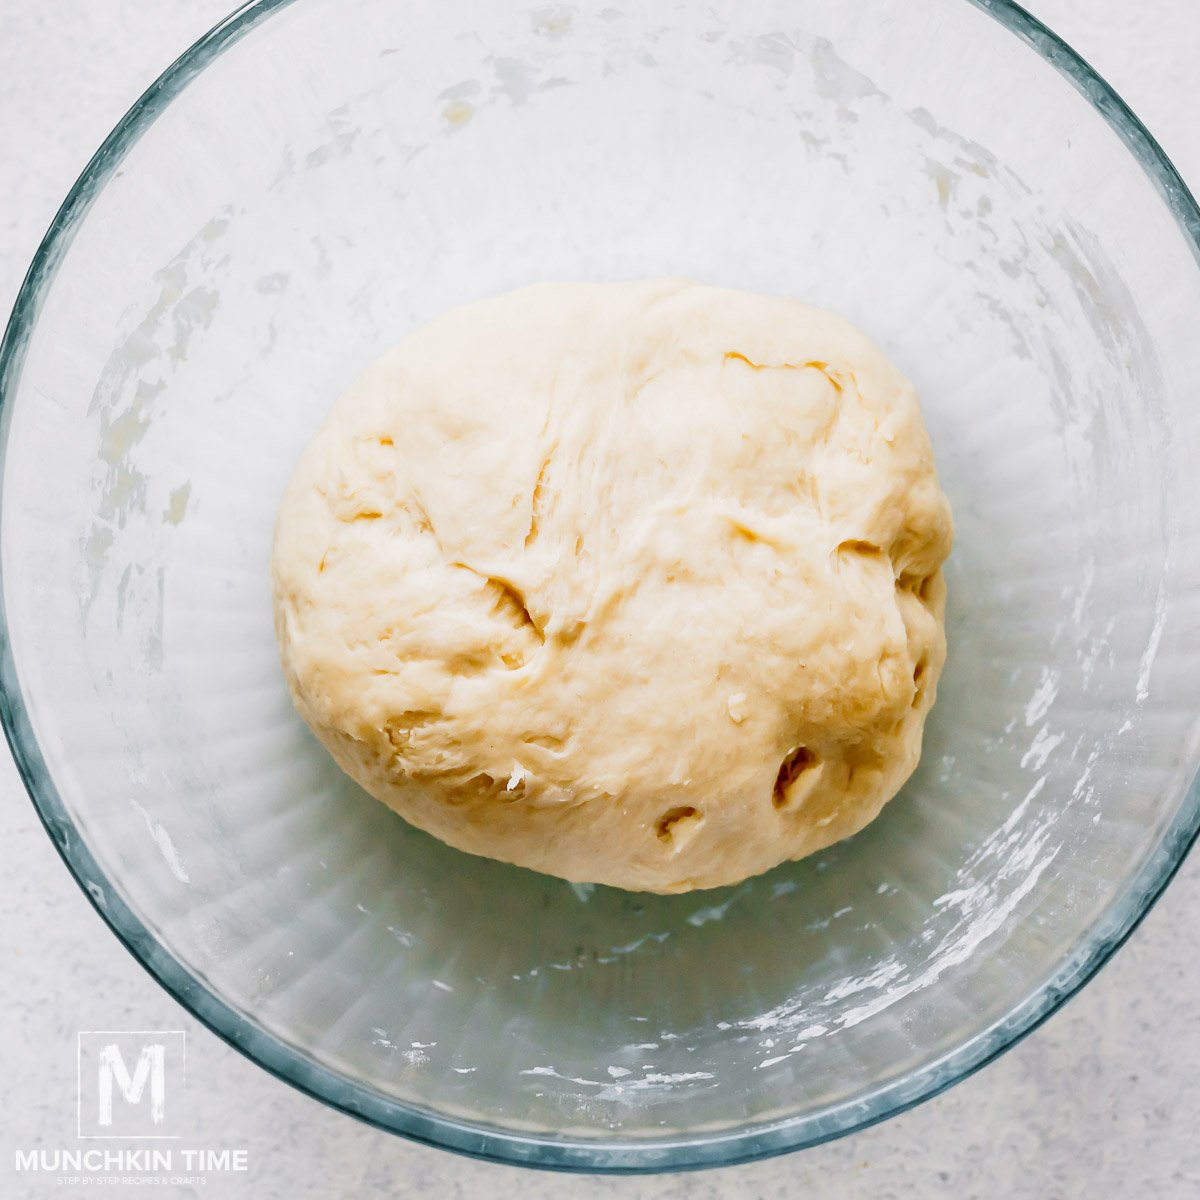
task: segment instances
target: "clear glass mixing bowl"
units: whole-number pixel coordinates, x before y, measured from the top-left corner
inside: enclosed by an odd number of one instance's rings
[[[809,1144],[887,1116],[958,1080],[1032,1027],[1084,981],[1126,936],[1174,870],[1197,831],[1200,461],[1200,214],[1167,160],[1113,93],[1044,28],[1002,0],[733,0],[665,5],[264,0],[231,17],[170,69],[116,129],[67,200],[33,265],[3,344],[3,721],[37,807],[65,859],[117,935],[196,1016],[270,1070],[328,1102],[387,1128],[468,1153],[559,1168],[638,1170],[725,1163]],[[267,571],[274,507],[298,453],[341,388],[390,342],[451,304],[539,279],[615,279],[676,274],[794,296],[841,311],[868,331],[918,384],[959,531],[949,575],[951,656],[917,776],[874,826],[844,845],[725,891],[664,898],[580,887],[456,853],[410,828],[344,780],[292,712],[275,655]]]

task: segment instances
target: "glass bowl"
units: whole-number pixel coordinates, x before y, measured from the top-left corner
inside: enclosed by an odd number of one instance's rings
[[[2,717],[18,763],[49,833],[106,922],[195,1016],[269,1070],[344,1111],[427,1142],[509,1162],[588,1170],[649,1170],[723,1164],[807,1145],[886,1117],[962,1078],[1042,1020],[1115,950],[1162,888],[1197,833],[1200,375],[1200,213],[1162,152],[1109,88],[1037,22],[1002,0],[720,0],[702,5],[394,3],[390,0],[265,0],[242,9],[183,56],[137,104],[83,172],[33,263],[3,347]],[[456,853],[416,831],[348,784],[292,713],[275,653],[267,569],[275,505],[299,452],[343,385],[405,331],[456,303],[539,279],[620,279],[667,274],[795,296],[842,312],[870,333],[918,385],[959,530],[949,574],[949,661],[917,776],[869,830],[827,852],[723,891],[662,898],[578,886]]]

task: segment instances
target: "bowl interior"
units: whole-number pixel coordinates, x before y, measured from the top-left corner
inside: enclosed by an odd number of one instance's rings
[[[961,0],[725,0],[701,6],[394,4],[387,0],[298,0],[244,21],[220,53],[200,52],[97,168],[31,308],[18,316],[19,367],[8,381],[2,527],[4,594],[28,770],[62,837],[82,839],[97,901],[150,931],[141,952],[174,963],[217,998],[209,1019],[242,1023],[259,1056],[374,1120],[508,1157],[599,1166],[678,1165],[811,1141],[908,1102],[960,1073],[1028,1024],[1133,917],[1195,823],[1197,582],[1195,460],[1200,296],[1194,249],[1153,181],[1087,97],[990,15]],[[665,274],[787,294],[838,310],[862,326],[918,385],[959,532],[948,572],[950,657],[917,776],[867,832],[818,856],[723,891],[662,898],[573,885],[453,852],[409,827],[346,782],[292,712],[275,655],[267,571],[275,506],[297,456],[339,392],[374,355],[447,306],[540,279],[625,279]]]

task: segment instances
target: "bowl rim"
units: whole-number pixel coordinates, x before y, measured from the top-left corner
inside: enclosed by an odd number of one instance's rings
[[[941,1057],[867,1095],[809,1113],[717,1134],[608,1141],[525,1134],[447,1117],[390,1098],[326,1066],[262,1028],[226,1002],[168,952],[111,887],[59,796],[33,731],[16,670],[4,602],[3,564],[0,556],[0,720],[19,773],[41,821],[69,871],[108,927],[159,984],[210,1031],[278,1078],[330,1106],[388,1132],[479,1159],[554,1170],[630,1174],[734,1165],[812,1146],[860,1130],[921,1103],[974,1073],[1038,1027],[1094,976],[1138,926],[1177,871],[1200,832],[1200,776],[1193,780],[1157,849],[1046,982],[1002,1018]],[[290,5],[294,0],[248,0],[181,54],[141,95],[94,154],[60,206],[26,273],[0,345],[0,483],[7,457],[14,393],[43,296],[91,203],[145,129],[211,61],[270,15]],[[1177,223],[1200,268],[1200,208],[1163,149],[1113,88],[1070,46],[1012,0],[962,0],[991,17],[1052,66],[1084,96],[1137,160]]]

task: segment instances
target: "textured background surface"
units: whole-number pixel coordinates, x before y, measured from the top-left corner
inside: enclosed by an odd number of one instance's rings
[[[882,1126],[799,1155],[715,1173],[643,1179],[567,1178],[469,1162],[371,1130],[277,1083],[204,1030],[156,986],[102,925],[62,866],[38,823],[6,753],[0,750],[0,963],[0,1069],[9,1089],[0,1143],[0,1195],[64,1195],[48,1178],[35,1190],[12,1174],[14,1150],[75,1145],[75,1031],[94,1028],[185,1028],[188,1032],[188,1075],[196,1145],[247,1149],[250,1171],[169,1194],[301,1199],[368,1195],[482,1197],[520,1192],[529,1197],[781,1197],[807,1193],[837,1200],[862,1197],[1048,1200],[1078,1196],[1182,1198],[1200,1195],[1200,1095],[1190,1085],[1200,1071],[1200,959],[1193,947],[1200,909],[1200,858],[1194,857],[1127,947],[1069,1007],[1001,1060],[947,1094]],[[0,160],[4,181],[0,220],[0,311],[8,313],[23,272],[58,203],[99,142],[158,71],[225,13],[230,0],[0,0]],[[1200,16],[1188,0],[1029,0],[1028,6],[1106,75],[1160,140],[1193,188],[1200,187],[1200,130],[1194,93],[1200,85]]]

